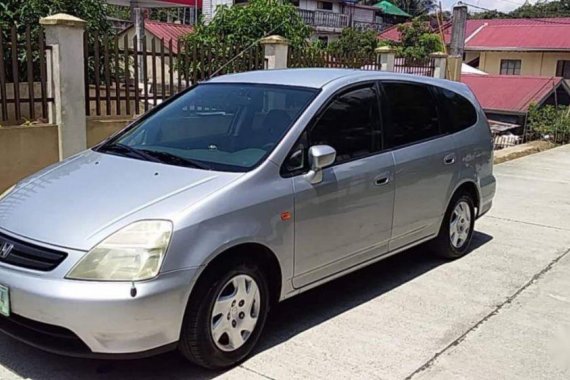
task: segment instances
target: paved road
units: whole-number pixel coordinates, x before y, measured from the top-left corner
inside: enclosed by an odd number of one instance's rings
[[[175,353],[145,360],[118,362],[93,361],[62,358],[40,352],[0,336],[0,379],[152,379],[207,379],[217,377],[229,379],[335,379],[346,378],[387,379],[453,379],[457,378],[480,379],[570,379],[570,145],[496,166],[498,192],[493,210],[478,222],[473,251],[462,259],[452,262],[434,260],[421,249],[414,249],[285,302],[272,313],[258,352],[241,366],[225,373],[205,372],[186,363]]]

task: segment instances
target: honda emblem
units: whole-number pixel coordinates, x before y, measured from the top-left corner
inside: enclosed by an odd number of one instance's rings
[[[6,242],[0,242],[0,259],[3,259],[7,257],[10,253],[14,247],[14,245],[10,243]]]

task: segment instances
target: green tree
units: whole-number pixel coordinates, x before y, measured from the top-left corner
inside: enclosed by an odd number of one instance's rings
[[[98,0],[48,0],[3,0],[0,3],[0,32],[5,41],[10,41],[11,27],[15,24],[17,33],[17,41],[19,46],[25,45],[25,34],[28,25],[31,31],[32,43],[35,53],[33,56],[34,61],[38,59],[37,44],[40,28],[39,19],[51,15],[59,13],[66,13],[84,19],[87,23],[86,27],[88,31],[101,33],[106,33],[111,31],[111,26],[106,18],[106,14],[107,6],[105,2]],[[4,51],[6,75],[9,81],[12,77],[11,54],[13,52],[4,45]],[[18,56],[19,66],[18,70],[21,76],[25,75],[26,65],[26,55],[21,52]]]
[[[92,31],[97,31],[103,33],[110,30],[110,25],[106,19],[107,13],[107,6],[105,2],[100,0],[48,0],[3,0],[0,3],[0,23],[3,32],[6,32],[8,26],[17,25],[19,33],[24,33],[26,25],[30,25],[36,31],[39,27],[39,18],[58,13],[66,13],[86,20],[87,24],[87,30]]]
[[[570,0],[559,0],[561,1],[539,2],[532,4],[528,2],[508,13],[502,12],[495,10],[489,10],[482,12],[473,13],[469,15],[469,18],[476,19],[508,18],[539,18],[562,17],[570,17]]]
[[[375,48],[377,47],[378,43],[377,33],[371,30],[363,31],[352,28],[344,28],[337,40],[333,41],[328,45],[327,49],[330,53],[341,56],[365,56],[373,54]]]
[[[570,142],[570,108],[566,106],[560,106],[546,105],[540,107],[534,104],[529,107],[527,123],[528,131],[533,138],[545,138],[555,143],[564,144]]]
[[[570,0],[562,0],[560,1],[542,2],[538,2],[535,4],[526,3],[523,5],[510,12],[509,16],[513,18],[532,18],[553,17],[570,16]]]
[[[263,61],[257,53],[256,42],[267,35],[279,35],[288,39],[292,48],[307,47],[311,30],[303,21],[298,14],[296,8],[290,3],[271,0],[251,0],[247,5],[230,7],[224,6],[217,8],[216,14],[209,24],[199,23],[193,32],[183,38],[184,48],[181,54],[186,54],[190,58],[177,60],[178,69],[185,75],[195,75],[199,78],[205,78],[216,73],[249,70],[260,67],[251,63]],[[195,52],[201,53],[195,58]]]
[[[200,42],[215,46],[246,46],[269,34],[281,35],[289,40],[292,46],[299,46],[304,45],[311,32],[310,28],[301,19],[293,5],[287,2],[281,2],[270,0],[253,0],[244,6],[222,6],[218,8],[214,17],[208,25],[202,23],[196,26],[196,31],[185,38],[188,42]]]
[[[398,30],[401,36],[400,42],[383,42],[396,48],[399,56],[401,56],[407,59],[418,60],[427,58],[431,53],[443,51],[444,47],[438,34],[432,33],[427,23],[414,19],[412,23],[399,25]]]

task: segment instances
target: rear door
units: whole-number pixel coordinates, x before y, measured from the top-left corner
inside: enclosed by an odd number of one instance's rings
[[[457,164],[456,148],[453,136],[446,132],[440,122],[440,112],[435,91],[431,86],[412,82],[390,82],[386,81],[382,83],[383,95],[383,112],[387,146],[393,150],[395,165],[395,185],[394,212],[390,250],[400,248],[434,235],[438,232],[442,218],[447,206],[447,197],[449,189],[457,174]]]

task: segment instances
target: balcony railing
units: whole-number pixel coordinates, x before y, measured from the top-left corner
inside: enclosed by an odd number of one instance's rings
[[[351,26],[349,15],[340,13],[335,13],[323,11],[317,11],[302,9],[297,9],[298,13],[306,24],[311,26],[318,27],[338,28],[339,29],[345,28],[350,26],[362,30],[374,30],[379,32],[385,29],[385,25],[381,23],[371,22],[366,22],[353,20]]]
[[[372,22],[354,21],[353,20],[352,26],[353,28],[361,30],[373,30],[377,32],[380,32],[386,29],[386,25],[381,23]]]
[[[305,23],[311,26],[320,27],[339,28],[343,28],[348,27],[349,23],[348,15],[337,13],[328,12],[322,11],[315,11],[302,9],[298,9],[299,14]]]

